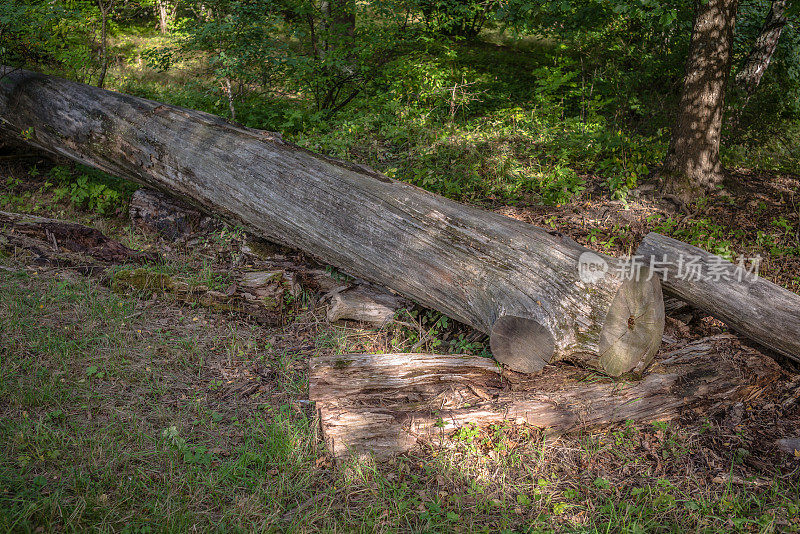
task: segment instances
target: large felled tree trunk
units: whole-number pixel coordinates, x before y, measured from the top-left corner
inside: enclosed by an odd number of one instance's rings
[[[201,208],[242,225],[258,236],[303,250],[349,273],[391,289],[489,334],[494,355],[513,369],[533,373],[554,359],[571,358],[616,376],[648,363],[660,344],[664,321],[660,284],[644,270],[639,278],[620,277],[617,260],[592,254],[572,240],[497,214],[460,204],[357,165],[326,158],[281,140],[278,135],[233,125],[216,116],[119,94],[26,71],[10,72],[0,85],[0,126],[6,133],[21,134],[33,145],[188,199]],[[579,273],[579,259],[587,269]]]
[[[673,128],[669,148],[663,164],[664,192],[677,195],[682,201],[691,200],[695,195],[714,188],[722,179],[719,151],[723,114],[725,89],[729,75],[737,6],[738,0],[695,0],[694,22],[682,91],[680,99],[677,118]]]

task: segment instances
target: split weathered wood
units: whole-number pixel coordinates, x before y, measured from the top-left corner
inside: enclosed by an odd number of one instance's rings
[[[468,425],[482,426],[503,422],[531,425],[556,434],[633,420],[642,422],[671,419],[692,408],[709,414],[722,407],[752,399],[769,389],[782,372],[776,363],[753,351],[741,350],[732,335],[722,335],[690,342],[678,342],[662,351],[650,371],[640,381],[612,380],[583,369],[564,365],[548,366],[541,375],[532,377],[501,371],[493,360],[477,356],[420,354],[354,354],[313,356],[310,362],[310,399],[316,403],[324,438],[333,455],[341,458],[349,455],[385,457],[404,452],[418,445],[446,446],[453,432]]]
[[[606,256],[590,255],[591,282],[579,275],[579,259],[590,252],[570,239],[498,214],[463,205],[389,178],[366,167],[322,156],[282,140],[278,134],[241,127],[212,115],[121,94],[21,70],[7,69],[0,85],[0,129],[35,146],[180,197],[213,214],[239,224],[258,236],[302,250],[359,278],[387,288],[489,334],[493,354],[510,369],[534,373],[555,359],[572,359],[615,375],[646,366],[659,346],[663,327],[663,300],[657,279],[622,277],[619,261]]]
[[[698,308],[723,321],[734,330],[774,351],[800,362],[800,296],[760,277],[748,267],[732,263],[718,256],[691,245],[651,231],[643,240],[637,251],[644,264],[656,266],[664,291]]]

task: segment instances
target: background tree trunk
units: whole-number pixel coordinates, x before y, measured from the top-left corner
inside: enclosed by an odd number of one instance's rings
[[[104,86],[104,82],[107,73],[108,63],[107,43],[108,41],[107,35],[108,29],[108,18],[114,4],[114,0],[109,0],[107,3],[102,0],[98,0],[98,6],[100,10],[102,19],[101,20],[101,71],[99,77],[97,86],[101,88]]]
[[[685,202],[705,190],[710,190],[721,181],[722,175],[719,152],[724,104],[725,89],[730,72],[731,54],[738,0],[696,0],[693,28],[677,119],[673,128],[669,148],[662,169],[665,193],[674,194]]]
[[[759,85],[762,78],[768,67],[779,42],[782,31],[788,20],[785,14],[787,6],[787,0],[774,0],[754,45],[736,76],[735,81],[737,87],[744,95],[744,106]]]
[[[328,0],[325,5],[331,30],[336,40],[344,44],[355,35],[356,16],[356,6],[354,0]]]
[[[622,277],[620,261],[592,253],[568,238],[501,215],[463,205],[385,176],[367,168],[321,156],[281,140],[278,135],[233,125],[215,116],[24,71],[10,72],[0,87],[0,130],[15,136],[26,130],[26,141],[44,149],[185,198],[208,211],[238,223],[263,238],[300,249],[347,272],[393,290],[488,334],[495,357],[517,371],[535,372],[554,359],[570,358],[615,376],[648,364],[660,344],[665,321],[660,283],[644,269],[639,277]],[[580,269],[581,262],[597,267],[588,281]]]
[[[177,3],[170,3],[170,0],[156,0],[156,7],[159,19],[159,29],[162,34],[168,33],[170,25],[174,22],[174,18],[177,10]]]

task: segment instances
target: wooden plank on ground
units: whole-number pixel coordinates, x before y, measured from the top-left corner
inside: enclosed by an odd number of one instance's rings
[[[569,365],[548,366],[540,375],[534,377],[501,371],[494,360],[476,356],[420,354],[355,354],[314,356],[310,363],[310,399],[316,403],[325,440],[333,455],[340,458],[348,455],[385,457],[404,452],[418,445],[444,446],[454,430],[472,423],[482,425],[504,421],[529,425],[561,433],[633,420],[641,422],[672,419],[689,408],[710,413],[733,403],[754,398],[765,392],[782,372],[775,363],[754,350],[741,346],[733,336],[723,334],[690,342],[675,342],[661,350],[656,362],[643,378],[613,379]]]

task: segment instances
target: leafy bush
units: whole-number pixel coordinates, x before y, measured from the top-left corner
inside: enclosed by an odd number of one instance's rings
[[[75,173],[69,167],[57,166],[50,169],[50,177],[57,186],[53,191],[56,203],[66,198],[76,207],[89,210],[104,215],[110,215],[115,214],[123,210],[126,203],[136,186],[124,181],[88,167],[78,166]]]
[[[0,59],[3,65],[42,70],[80,81],[90,83],[100,68],[99,52],[94,44],[99,27],[99,11],[95,3],[85,0],[75,0],[60,2],[53,2],[42,0],[7,0],[0,3]]]
[[[585,188],[585,180],[579,176],[571,168],[558,166],[548,175],[542,180],[541,191],[541,198],[545,204],[557,205],[567,203],[582,192]]]
[[[250,93],[297,91],[312,100],[316,111],[329,115],[341,109],[366,90],[395,49],[401,44],[401,36],[392,27],[375,18],[381,4],[372,5],[368,16],[361,17],[366,8],[360,4],[345,2],[334,4],[340,8],[337,13],[333,3],[317,5],[313,0],[285,0],[278,2],[267,0],[237,1],[213,0],[205,5],[210,16],[186,19],[177,32],[178,42],[150,50],[146,56],[151,66],[166,70],[179,61],[201,57],[199,64],[225,97],[231,116],[235,115],[235,106]]]
[[[416,5],[422,15],[426,25],[430,30],[450,36],[457,36],[472,39],[478,35],[485,24],[494,14],[500,3],[496,0],[416,0]]]

